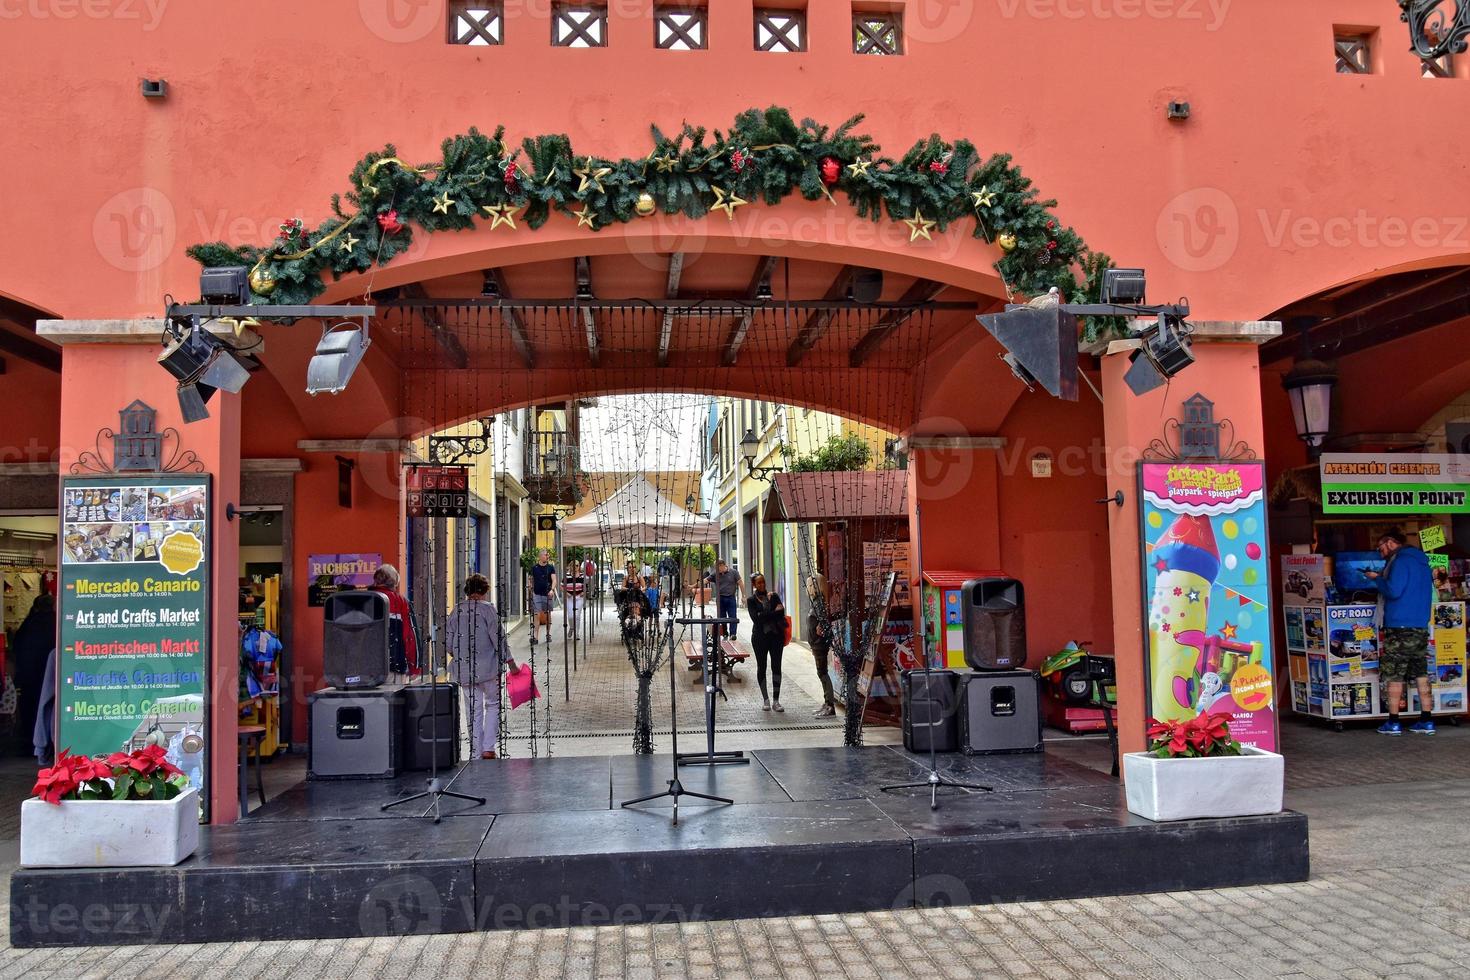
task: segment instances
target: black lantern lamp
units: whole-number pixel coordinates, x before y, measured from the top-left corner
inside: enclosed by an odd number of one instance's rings
[[[781,467],[759,467],[754,464],[759,451],[759,439],[751,429],[747,429],[740,443],[740,448],[750,476],[770,482],[770,474],[781,472]]]
[[[1465,0],[1452,0],[1453,12],[1449,11],[1451,0],[1399,0],[1401,19],[1408,25],[1412,50],[1419,58],[1427,61],[1465,52],[1467,47],[1466,37],[1470,35],[1470,3]]]
[[[1298,359],[1283,379],[1282,383],[1290,399],[1297,435],[1306,443],[1313,454],[1317,453],[1330,430],[1332,395],[1338,379],[1336,371],[1332,365],[1308,356]]]

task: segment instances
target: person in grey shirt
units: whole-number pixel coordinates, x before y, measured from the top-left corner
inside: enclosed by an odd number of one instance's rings
[[[717,618],[737,620],[736,624],[730,628],[730,636],[733,640],[738,634],[738,603],[747,595],[745,585],[738,571],[732,569],[723,559],[716,562],[714,574],[709,577],[715,590],[717,601]]]
[[[515,673],[519,669],[502,634],[499,615],[493,604],[487,600],[489,584],[485,576],[472,573],[464,583],[465,598],[448,618],[445,625],[446,651],[452,658],[449,667],[452,679],[459,684],[465,697],[472,756],[477,752],[482,759],[496,759],[499,724],[500,690],[503,667]]]

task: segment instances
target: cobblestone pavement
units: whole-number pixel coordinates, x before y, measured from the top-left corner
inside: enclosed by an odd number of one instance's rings
[[[1024,977],[1051,978],[1444,978],[1470,976],[1470,779],[1465,776],[1470,730],[1445,728],[1437,739],[1384,739],[1365,729],[1339,734],[1287,720],[1281,732],[1288,759],[1288,805],[1311,816],[1312,879],[1298,884],[1141,896],[759,920],[355,940],[73,950],[17,950],[0,945],[0,979],[12,977],[405,977],[446,976],[608,978]],[[6,879],[0,912],[8,922],[8,877],[16,861],[14,809],[32,770],[20,759],[0,764],[0,788],[8,821],[0,824],[0,874]],[[1078,760],[1106,766],[1106,745],[1095,740],[1060,739],[1051,748]]]

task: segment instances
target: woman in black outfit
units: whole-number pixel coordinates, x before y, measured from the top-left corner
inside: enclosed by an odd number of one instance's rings
[[[43,592],[36,596],[27,615],[15,633],[11,652],[15,682],[18,694],[16,729],[29,739],[35,724],[41,691],[45,677],[45,670],[50,653],[56,644],[56,609],[54,599],[49,593]]]
[[[757,664],[757,679],[763,696],[763,710],[785,711],[779,700],[781,684],[781,668],[785,629],[785,608],[779,595],[768,592],[765,577],[757,573],[752,580],[753,593],[746,602],[752,622],[752,644]],[[766,676],[768,659],[772,670],[771,696],[768,697]]]
[[[624,579],[624,588],[615,591],[614,596],[619,615],[622,634],[625,641],[631,638],[642,639],[644,627],[644,620],[652,616],[651,606],[638,575],[632,574]]]

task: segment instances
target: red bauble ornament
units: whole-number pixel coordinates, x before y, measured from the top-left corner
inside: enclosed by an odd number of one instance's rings
[[[504,184],[507,190],[513,190],[517,184],[518,178],[518,167],[515,161],[513,160],[507,163],[504,170]]]
[[[942,159],[931,161],[928,166],[930,171],[940,176],[947,175],[949,168],[948,162]]]
[[[746,153],[739,149],[734,149],[731,154],[731,168],[734,173],[741,173],[747,165],[749,159]]]
[[[820,173],[823,183],[829,187],[835,185],[839,179],[841,170],[841,163],[835,158],[829,156],[823,158],[820,165]]]
[[[1053,230],[1055,227],[1055,220],[1048,220],[1046,223],[1047,230]]]
[[[393,235],[403,230],[404,226],[398,219],[398,213],[395,209],[377,215],[377,222],[384,233],[388,235]]]
[[[1054,240],[1050,240],[1047,244],[1047,250],[1054,250],[1058,247],[1058,243]]]

